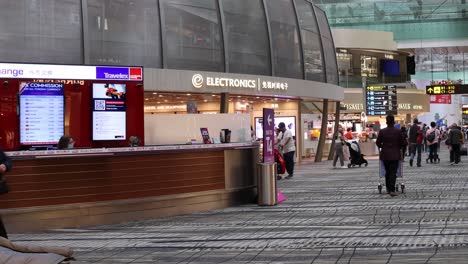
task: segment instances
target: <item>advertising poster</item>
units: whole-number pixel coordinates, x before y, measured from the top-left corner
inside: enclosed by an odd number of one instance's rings
[[[263,162],[266,163],[274,163],[275,161],[273,148],[274,148],[275,127],[274,110],[275,109],[270,109],[264,108],[263,111],[263,136],[264,134],[263,141]]]
[[[208,130],[207,128],[200,128],[201,133],[204,144],[211,144],[211,142]]]
[[[188,101],[187,104],[187,113],[192,114],[196,114],[198,113],[197,102],[193,101]]]
[[[92,125],[93,133],[93,140],[126,140],[126,84],[113,84],[95,83],[93,86],[93,121]]]
[[[57,144],[60,138],[64,133],[64,93],[63,84],[55,83],[45,83],[23,82],[20,85],[20,144],[25,145],[38,145]]]
[[[433,104],[450,104],[452,103],[451,99],[451,95],[449,94],[445,95],[431,95],[430,98],[430,103]]]
[[[293,116],[289,116],[287,117],[274,117],[274,126],[278,128],[279,123],[283,122],[286,126],[291,132],[294,138],[296,135],[296,124],[295,117]],[[255,120],[255,127],[256,137],[260,139],[264,138],[263,137],[263,118],[256,117]]]

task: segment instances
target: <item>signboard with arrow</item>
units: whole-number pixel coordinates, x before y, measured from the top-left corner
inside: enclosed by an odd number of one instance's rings
[[[397,100],[397,87],[394,85],[375,85],[371,86],[366,86],[366,114],[369,116],[383,116],[391,114],[396,116],[398,107]]]
[[[263,162],[266,163],[273,163],[275,162],[274,153],[275,123],[274,125],[274,109],[263,108]]]
[[[426,94],[433,95],[453,94],[468,94],[468,85],[464,84],[460,84],[462,85],[442,85],[426,86]]]

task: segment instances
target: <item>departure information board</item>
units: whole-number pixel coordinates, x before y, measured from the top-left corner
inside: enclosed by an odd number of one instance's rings
[[[366,86],[366,114],[369,116],[378,116],[391,115],[396,115],[398,106],[397,101],[397,87],[393,85],[376,85],[372,86]]]
[[[57,144],[60,138],[64,133],[64,93],[63,84],[55,83],[45,83],[23,82],[20,85],[20,144],[25,145],[44,145]]]

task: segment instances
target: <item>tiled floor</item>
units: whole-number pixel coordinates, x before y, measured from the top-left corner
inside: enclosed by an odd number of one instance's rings
[[[394,198],[377,192],[378,161],[374,159],[369,160],[369,168],[331,169],[331,162],[299,166],[293,179],[280,181],[279,186],[288,199],[282,205],[271,207],[260,207],[254,204],[197,214],[116,225],[104,226],[75,230],[58,230],[37,234],[11,234],[12,239],[16,241],[52,245],[65,245],[73,247],[76,251],[77,263],[288,263],[468,263],[468,161],[456,166],[450,166],[447,160],[447,153],[442,153],[442,162],[436,165],[423,163],[423,168],[411,167],[406,163],[404,170],[406,193]]]

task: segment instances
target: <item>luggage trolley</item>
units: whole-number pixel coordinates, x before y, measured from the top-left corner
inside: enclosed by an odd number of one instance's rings
[[[405,185],[403,175],[403,163],[400,159],[398,166],[397,172],[397,176],[395,190],[398,192],[400,188],[402,194],[403,193],[405,192]],[[385,186],[385,168],[382,160],[379,160],[379,179],[378,190],[380,195],[382,192],[383,186]]]

